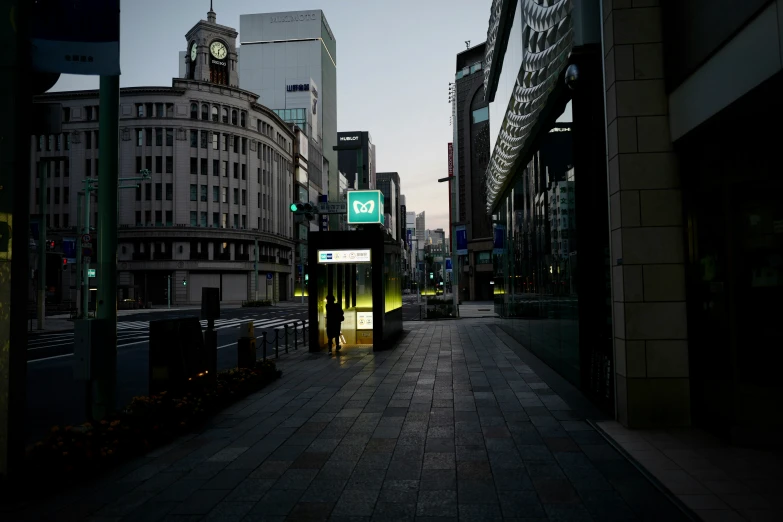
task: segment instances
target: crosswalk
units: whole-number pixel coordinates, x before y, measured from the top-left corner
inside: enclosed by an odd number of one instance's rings
[[[256,328],[262,327],[266,328],[271,327],[280,326],[287,323],[289,324],[296,323],[299,327],[302,320],[291,316],[285,316],[272,319],[266,319],[252,320]],[[251,321],[251,318],[234,318],[230,319],[219,319],[215,320],[215,329],[219,330],[236,327]],[[149,321],[126,321],[117,323],[117,331],[142,330],[149,330]],[[207,320],[200,320],[201,328],[207,328]],[[309,322],[305,319],[305,323]]]

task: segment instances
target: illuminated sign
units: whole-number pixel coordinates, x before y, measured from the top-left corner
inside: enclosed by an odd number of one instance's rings
[[[373,312],[356,312],[357,322],[356,330],[373,330]]]
[[[318,263],[321,264],[344,263],[371,263],[371,253],[370,249],[342,249],[340,250],[318,250]]]
[[[95,278],[96,276],[96,269],[88,269],[88,277],[91,278]]]
[[[363,190],[361,191],[351,191],[347,193],[347,204],[348,208],[347,219],[348,224],[384,224],[383,214],[384,202],[383,194],[378,190]]]

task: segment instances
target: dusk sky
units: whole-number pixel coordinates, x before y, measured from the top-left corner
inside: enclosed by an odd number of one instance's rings
[[[436,179],[447,176],[447,145],[452,139],[448,88],[455,75],[456,54],[466,48],[466,39],[475,45],[485,41],[492,0],[264,0],[214,0],[217,23],[239,29],[239,14],[316,9],[323,10],[337,41],[337,131],[370,131],[377,150],[377,172],[398,171],[409,211],[426,211],[426,228],[448,228],[448,197],[446,184],[438,184]],[[121,87],[162,85],[169,86],[178,73],[178,52],[186,49],[185,33],[200,19],[206,19],[210,0],[124,0],[122,4],[121,27]],[[93,89],[98,87],[98,77],[62,76],[53,90]]]

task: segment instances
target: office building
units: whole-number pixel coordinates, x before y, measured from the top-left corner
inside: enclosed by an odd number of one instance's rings
[[[489,103],[484,94],[484,76],[483,63],[486,45],[481,43],[456,55],[456,71],[452,96],[453,112],[453,166],[456,175],[455,200],[451,209],[454,226],[464,227],[467,240],[467,252],[463,255],[455,256],[454,263],[460,274],[460,297],[463,301],[492,299],[492,264],[486,260],[491,259],[492,243],[492,228],[484,188],[484,178],[490,154],[489,141]]]
[[[254,14],[241,15],[239,34],[242,58],[239,62],[239,84],[241,88],[256,93],[259,97],[259,103],[277,111],[295,111],[285,114],[285,119],[297,118],[308,121],[305,133],[321,146],[317,148],[324,159],[320,180],[315,181],[315,173],[311,167],[311,180],[333,201],[338,200],[339,190],[337,154],[332,148],[337,144],[336,73],[336,41],[323,12],[317,9],[304,11]]]
[[[189,31],[183,44],[189,51],[186,79],[174,78],[171,86],[122,88],[120,93],[119,122],[119,178],[138,178],[141,171],[150,171],[149,181],[136,181],[138,188],[119,191],[118,272],[118,299],[157,305],[166,304],[169,278],[171,282],[171,302],[176,305],[200,303],[202,287],[219,287],[223,302],[239,302],[253,298],[281,300],[291,298],[292,284],[293,223],[287,207],[292,191],[294,133],[273,111],[259,104],[257,95],[238,88],[234,71],[236,30],[216,24],[216,14],[210,11],[207,21],[201,20]],[[46,179],[47,211],[43,219],[52,240],[73,245],[83,228],[76,218],[81,206],[79,194],[87,180],[98,179],[99,91],[54,92],[37,97],[35,103],[57,103],[62,105],[62,135],[36,136],[32,141],[31,214],[39,215],[40,181],[36,173],[40,165],[49,170]],[[64,271],[54,299],[77,303],[78,279],[72,258]],[[99,189],[90,193],[89,222],[97,227],[97,200],[104,196]],[[260,284],[256,286],[254,264],[256,241],[258,245]]]
[[[352,132],[338,132],[338,144],[342,146],[360,145],[360,151],[353,149],[342,150],[338,151],[339,171],[345,173],[350,185],[355,185],[358,190],[371,190],[376,189],[376,161],[375,146],[369,132],[363,131],[356,131]],[[361,167],[357,166],[360,156],[362,163]]]
[[[778,409],[783,386],[776,374],[777,347],[783,343],[783,330],[773,311],[783,294],[780,274],[781,228],[779,145],[776,133],[751,131],[761,122],[783,117],[780,15],[780,2],[731,0],[718,7],[711,2],[676,2],[645,4],[580,0],[549,11],[533,0],[495,1],[488,26],[484,70],[486,95],[490,103],[491,158],[487,173],[488,203],[501,228],[493,246],[502,251],[496,264],[496,308],[504,318],[500,326],[580,388],[627,427],[699,426],[739,444],[779,444],[783,437],[783,419],[768,412]],[[573,118],[570,133],[573,164],[564,169],[565,179],[554,179],[540,155],[542,142],[557,132],[555,121],[570,101]],[[552,241],[547,245],[525,243],[523,223],[532,223]],[[542,277],[524,263],[532,257],[547,268]],[[528,206],[530,186],[535,188],[541,206]],[[527,257],[519,249],[534,247]]]
[[[400,178],[397,172],[377,173],[376,183],[377,189],[381,191],[384,197],[384,202],[385,226],[394,240],[403,241],[402,220],[400,216],[401,211],[400,206]]]

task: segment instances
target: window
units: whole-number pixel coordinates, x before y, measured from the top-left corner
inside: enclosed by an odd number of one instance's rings
[[[241,204],[244,206],[248,205],[247,204],[247,194],[246,190],[243,189],[241,192]]]
[[[63,190],[63,203],[65,204],[69,204],[69,187],[64,187]]]
[[[190,187],[190,201],[198,201],[198,186],[195,184],[191,184]]]
[[[228,215],[227,213],[223,213],[221,217],[221,222],[222,228],[226,228],[228,224]]]
[[[155,106],[155,117],[160,118],[164,117],[164,104],[162,103],[156,103]]]
[[[213,150],[219,150],[219,134],[217,133],[213,133],[212,138]]]
[[[212,170],[213,176],[219,176],[219,160],[213,160],[213,165]]]
[[[200,223],[202,227],[207,227],[207,212],[201,212],[201,223]]]
[[[207,202],[208,186],[206,185],[201,185],[200,196],[200,201],[205,202]]]
[[[221,176],[224,177],[228,177],[228,161],[223,161],[221,165]]]
[[[198,148],[198,131],[194,130],[190,130],[190,147],[193,148]]]
[[[215,202],[219,202],[219,187],[215,186],[213,186],[212,189],[213,197],[212,201]]]
[[[233,109],[231,115],[231,122],[233,125],[237,125],[237,110]]]
[[[239,149],[240,141],[239,137],[234,137],[232,136],[231,140],[233,143],[233,149],[234,153],[239,153]]]
[[[239,200],[239,189],[235,188],[233,190],[233,203],[237,205],[240,203]],[[56,193],[56,199],[60,200],[59,199],[59,193],[60,192]]]
[[[69,122],[70,120],[71,115],[71,111],[70,107],[64,107],[62,110],[62,121],[65,122]]]
[[[166,173],[173,173],[173,156],[166,156]]]
[[[242,215],[241,217],[242,223],[242,227],[243,229],[247,228],[247,217],[246,215]]]
[[[173,212],[169,210],[167,211],[166,212],[166,225],[168,226],[172,226],[173,224]]]
[[[258,193],[257,198],[257,208],[261,208],[261,193]]]
[[[141,156],[137,156],[136,159],[136,171],[137,173],[141,171],[142,169],[142,158]]]
[[[260,184],[261,184],[261,168],[258,168],[257,171],[257,183]]]
[[[228,203],[227,188],[228,187],[221,187],[221,202],[224,203]]]
[[[99,149],[99,143],[100,133],[96,131],[95,134],[94,145],[95,149]]]
[[[200,161],[200,174],[203,175],[207,175],[208,173],[208,160],[205,158],[201,158]]]
[[[85,159],[85,176],[87,177],[91,177],[91,160],[89,159]]]
[[[233,177],[234,179],[238,179],[239,175],[239,164],[238,162],[234,162],[233,165]]]
[[[198,174],[198,158],[192,158],[194,157],[190,158],[190,173],[193,174]]]
[[[248,154],[247,153],[247,138],[244,138],[244,136],[241,140],[241,153],[244,155]]]
[[[59,161],[55,161],[53,162],[54,168],[54,177],[59,178],[60,176],[60,163]]]
[[[489,120],[489,107],[485,107],[480,109],[474,110],[472,113],[472,123],[475,124]]]
[[[174,104],[172,103],[166,103],[166,117],[171,118],[175,117],[174,116]]]
[[[239,227],[239,216],[238,214],[234,214],[233,217],[233,228],[238,229]]]
[[[223,141],[223,151],[228,151],[228,137],[230,137],[226,134],[224,134],[222,135]]]
[[[148,182],[145,186],[145,200],[147,201],[151,201],[152,199],[152,184]],[[149,222],[149,218],[147,221]]]
[[[212,106],[211,111],[212,121],[214,122],[218,122],[219,120],[218,108],[216,106]]]
[[[151,211],[147,210],[149,211],[145,211],[145,223],[148,224],[148,225],[153,223],[152,219],[152,215]]]
[[[59,204],[60,202],[60,189],[59,187],[55,187],[54,190],[54,204]]]
[[[202,104],[201,109],[201,119],[204,120],[208,120],[209,118],[209,106],[206,104]]]
[[[166,146],[173,146],[173,138],[174,132],[173,128],[167,128],[166,131]]]
[[[155,145],[158,146],[162,146],[163,134],[163,129],[161,128],[156,128],[155,131]]]
[[[70,160],[71,159],[67,158],[64,160],[63,167],[63,176],[65,177],[69,177],[70,167]]]
[[[155,168],[155,172],[160,173],[162,173],[162,156],[156,156],[155,159],[155,163],[156,167]]]
[[[224,123],[228,123],[228,112],[227,108],[223,108],[222,111],[222,122]]]
[[[145,159],[145,169],[149,171],[152,171],[152,156],[146,156]]]
[[[143,129],[137,129],[136,133],[137,135],[137,146],[139,147],[143,146]]]
[[[60,215],[58,214],[54,214],[54,228],[59,228],[60,226]]]
[[[215,212],[213,212],[213,227],[218,228],[220,223],[219,220],[219,213]]]
[[[198,104],[195,103],[191,103],[190,108],[190,118],[193,119],[198,119]]]
[[[146,139],[145,143],[149,146],[151,146],[153,142],[152,136],[154,135],[152,133],[153,129],[151,128],[146,128],[145,131]]]
[[[146,103],[145,106],[146,116],[149,118],[153,117],[153,108],[154,104],[152,103]]]
[[[142,216],[141,211],[136,211],[135,214],[135,224],[138,226],[142,225]]]
[[[166,192],[166,200],[168,201],[172,201],[173,199],[173,184],[171,183],[166,183],[166,188],[165,186]]]
[[[92,147],[92,131],[86,131],[85,134],[85,148],[87,149],[91,149]]]
[[[242,180],[246,180],[247,174],[247,166],[246,164],[242,164],[241,167],[241,178]]]
[[[208,135],[207,131],[201,131],[200,134],[200,145],[202,149],[206,149],[207,148],[208,140]]]
[[[156,183],[155,186],[155,198],[158,202],[162,200],[162,184],[160,183]]]
[[[155,211],[155,224],[159,226],[162,226],[163,222],[162,215],[162,211]]]
[[[141,185],[137,185],[135,191],[135,200],[137,201],[141,201],[142,191]]]
[[[241,127],[245,127],[246,125],[246,114],[244,111],[240,113],[240,123]]]
[[[136,106],[136,113],[138,118],[140,118],[144,117],[145,113],[144,108],[144,104],[140,103],[138,103],[134,106]]]
[[[193,226],[197,226],[197,217],[198,215],[196,211],[190,211],[190,225]]]
[[[93,112],[93,107],[89,106],[85,107],[85,118],[88,122],[93,120],[94,110]]]

